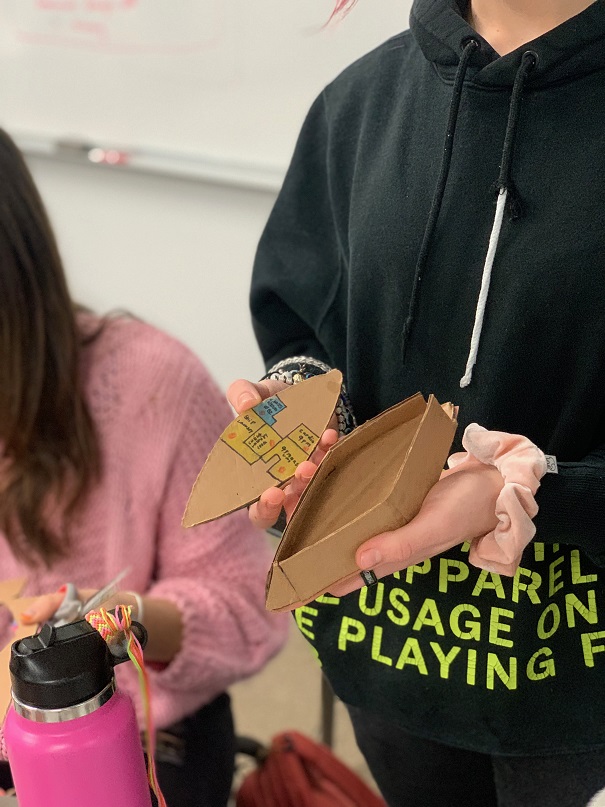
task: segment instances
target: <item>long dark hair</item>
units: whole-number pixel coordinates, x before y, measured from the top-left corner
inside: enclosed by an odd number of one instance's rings
[[[82,339],[77,327],[76,308],[71,299],[57,245],[44,205],[22,155],[10,137],[0,128],[0,526],[16,556],[31,563],[41,559],[49,566],[68,549],[68,527],[74,513],[100,472],[100,452],[94,426],[82,392],[79,374],[79,361]]]

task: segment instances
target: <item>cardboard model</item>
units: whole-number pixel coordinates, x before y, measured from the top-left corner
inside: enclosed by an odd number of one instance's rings
[[[266,607],[273,611],[291,610],[314,599],[335,584],[360,573],[355,560],[355,552],[362,543],[377,534],[403,526],[417,514],[427,493],[438,480],[447,459],[456,429],[455,409],[452,404],[440,405],[432,395],[427,401],[417,394],[368,421],[339,442],[329,451],[301,497],[280,542],[267,580]]]
[[[334,411],[341,390],[342,374],[335,369],[326,374],[315,376],[285,389],[238,416],[224,431],[209,455],[192,489],[182,522],[185,528],[210,521],[253,503],[268,488],[281,486],[293,476],[298,465],[312,454]]]
[[[9,640],[0,651],[0,721],[4,718],[11,701],[11,681],[9,667],[11,647],[13,643],[36,633],[36,626],[31,624],[26,625],[21,622],[20,616],[38,597],[18,597],[25,584],[25,579],[13,579],[0,583],[0,604],[5,606],[11,611],[14,620],[13,627]]]

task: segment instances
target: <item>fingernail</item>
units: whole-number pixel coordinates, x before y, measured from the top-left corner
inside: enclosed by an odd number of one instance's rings
[[[361,553],[360,558],[360,568],[367,569],[372,569],[382,561],[382,556],[379,551],[374,549],[370,549]]]
[[[67,585],[62,585],[57,591],[57,593],[61,593],[64,594],[67,590]]]
[[[20,614],[20,617],[23,622],[27,622],[31,621],[34,617],[35,616],[35,612],[31,611],[27,611]]]
[[[248,393],[243,393],[238,399],[237,404],[239,411],[250,408],[256,404],[256,400]]]

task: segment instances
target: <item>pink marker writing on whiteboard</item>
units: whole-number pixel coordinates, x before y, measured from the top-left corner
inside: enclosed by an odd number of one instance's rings
[[[127,152],[112,148],[106,149],[95,147],[88,150],[88,159],[93,163],[110,165],[114,166],[125,165],[129,163],[129,155]]]

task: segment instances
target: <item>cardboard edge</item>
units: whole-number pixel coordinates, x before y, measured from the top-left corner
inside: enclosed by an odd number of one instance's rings
[[[267,575],[265,591],[265,608],[270,611],[293,610],[299,600],[299,596],[284,571],[276,561],[273,562]],[[286,606],[272,607],[270,603],[277,601],[282,603],[287,599],[290,605]]]
[[[189,496],[188,503],[181,521],[181,526],[186,529],[187,529],[216,521],[226,516],[247,508],[259,500],[261,494],[255,498],[237,506],[216,516],[197,521],[197,520],[186,521],[185,519],[188,511],[189,500],[193,493],[193,489]],[[283,482],[276,481],[274,485],[269,486],[264,490],[268,490],[272,488],[282,488],[291,480],[287,480]]]
[[[270,607],[268,599],[266,602],[265,608],[272,613],[288,613],[315,601],[320,596],[331,593],[324,589],[317,592],[309,598],[303,599],[298,599],[289,603],[288,605],[281,605],[277,607]],[[332,585],[339,585],[353,579],[359,575],[359,572],[354,572],[332,583]]]
[[[285,558],[279,558],[278,553],[286,535],[285,531],[275,554],[274,562],[280,569],[283,562],[299,556],[332,539],[344,530],[354,528],[362,519],[370,517],[374,511],[389,505],[398,520],[401,514],[392,502],[392,496],[405,471],[407,461],[410,454],[421,437],[423,427],[432,412],[438,412],[442,407],[434,396],[430,394],[425,412],[424,412],[401,463],[401,468],[394,479],[393,484],[382,500],[366,511],[344,525],[326,535],[315,543],[300,550]],[[444,414],[453,427],[452,440],[458,423],[445,410]],[[310,487],[309,485],[303,494],[303,496]]]
[[[215,521],[223,517],[248,507],[259,500],[262,493],[241,503],[237,506],[218,515],[213,517],[200,520],[190,519],[187,518],[192,500],[195,494],[201,479],[203,471],[212,464],[213,458],[217,450],[217,445],[222,435],[239,415],[236,415],[225,428],[218,437],[202,467],[197,475],[190,491],[181,521],[181,526],[186,529]],[[323,375],[323,377],[333,375],[340,388],[343,382],[343,376],[340,370],[334,369]],[[274,488],[281,488],[286,486],[290,482],[292,477],[283,481],[276,480],[273,484],[268,484],[264,491]],[[326,420],[323,428],[322,433],[327,429],[338,401],[338,395],[336,395],[333,408]],[[306,380],[310,381],[320,376],[315,376]]]
[[[430,395],[427,404],[427,408],[425,413],[421,420],[418,428],[410,445],[410,451],[419,443],[432,440],[434,436],[434,432],[428,433],[426,429],[426,421],[431,417],[436,417],[437,421],[436,426],[445,431],[446,429],[449,433],[449,443],[447,447],[440,463],[443,471],[457,429],[457,420],[452,416],[455,409],[452,404],[452,414],[448,414],[443,405],[440,404],[434,395]],[[398,474],[390,493],[391,500],[398,488],[401,484],[402,478],[406,473],[406,466],[404,462]],[[440,479],[437,475],[432,482],[431,487]]]
[[[374,511],[387,505],[392,506],[390,500],[390,492],[379,502],[355,518],[326,535],[312,545],[304,547],[293,554],[283,558],[277,558],[277,552],[276,552],[274,561],[281,569],[283,563],[300,556],[306,554],[317,547],[334,538],[345,530],[349,530],[357,526],[363,519],[368,518],[374,513]]]
[[[356,430],[342,438],[328,450],[317,472],[302,494],[290,518],[290,524],[297,513],[304,505],[305,500],[310,495],[310,490],[320,484],[335,468],[340,454],[347,450],[347,446],[355,434],[355,440],[360,439]],[[376,425],[376,429],[372,428],[372,432],[367,431],[366,443],[359,445],[366,445],[368,441],[372,439],[371,434],[374,430],[379,431],[379,422],[391,415],[395,410],[402,409],[406,406],[410,406],[412,402],[417,402],[421,400],[424,404],[426,413],[427,402],[421,393],[416,393],[381,413],[371,420],[372,426]],[[280,553],[284,550],[288,541],[288,527],[285,528],[275,553],[275,559],[279,561],[285,559],[280,557]],[[367,424],[362,424],[358,429],[362,429]],[[358,518],[362,518],[365,514],[361,514]],[[398,479],[397,475],[394,482]]]
[[[452,432],[449,445],[445,452],[444,463],[450,450],[457,428],[457,409],[452,403],[440,404],[435,396],[431,394],[427,399],[425,408],[402,462],[400,471],[395,478],[390,490],[382,501],[347,524],[325,536],[319,541],[284,558],[279,558],[280,549],[284,548],[287,536],[287,528],[283,535],[274,557],[273,566],[280,570],[294,596],[289,595],[289,603],[275,607],[270,604],[278,601],[284,604],[284,600],[277,597],[274,590],[269,598],[271,579],[267,580],[266,599],[266,609],[274,612],[291,611],[315,599],[329,590],[329,586],[338,585],[353,578],[361,572],[357,568],[338,579],[323,586],[312,596],[301,598],[282,566],[285,562],[302,556],[328,541],[333,541],[336,535],[350,529],[363,519],[368,518],[378,508],[388,507],[396,518],[399,511],[391,499],[405,471],[407,459],[417,443],[428,436],[425,428],[428,418],[437,416],[440,426]],[[335,465],[334,455],[338,445],[342,445],[342,441],[330,450],[324,459],[324,464],[331,455],[332,467],[322,477],[327,477]],[[380,417],[401,406],[408,401],[420,397],[418,394],[382,413]],[[303,498],[311,486],[309,485],[304,492],[294,512],[298,509]],[[317,476],[317,483],[321,483],[321,477]]]
[[[388,530],[390,522],[398,522],[399,514],[387,497],[369,510],[362,514],[354,520],[325,536],[311,546],[305,547],[294,554],[280,561],[273,560],[272,569],[279,570],[287,582],[290,589],[294,596],[289,595],[289,604],[280,606],[276,608],[271,606],[270,602],[278,601],[283,603],[285,599],[279,599],[276,588],[271,593],[271,598],[268,597],[271,580],[268,576],[265,603],[267,610],[276,611],[289,611],[303,604],[314,601],[318,596],[329,591],[329,587],[354,578],[359,575],[361,570],[355,565],[354,556],[351,560],[351,571],[347,571],[344,575],[323,585],[312,595],[302,598],[297,590],[294,583],[288,575],[288,570],[283,566],[290,561],[299,562],[302,557],[312,551],[317,553],[317,548],[334,541],[336,536],[349,534],[352,530],[354,525],[358,525],[363,519],[370,520],[374,511],[378,509],[390,512],[390,518],[384,518],[387,524],[384,529]]]
[[[400,468],[394,479],[390,492],[391,496],[400,483],[401,477],[404,472],[408,457],[414,448],[422,432],[424,426],[427,420],[435,410],[435,406],[439,408],[446,417],[449,417],[437,400],[434,395],[430,394],[426,402],[426,407],[424,412],[421,417],[416,430],[411,440]]]

